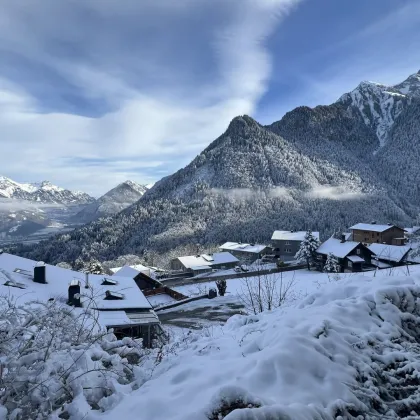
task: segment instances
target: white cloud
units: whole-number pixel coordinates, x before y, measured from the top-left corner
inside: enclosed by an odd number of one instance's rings
[[[299,0],[245,0],[238,3],[201,1],[199,6],[218,7],[220,15],[214,21],[214,30],[210,28],[211,39],[203,39],[204,43],[210,41],[214,52],[215,66],[207,84],[188,83],[189,78],[194,79],[194,69],[184,74],[185,66],[168,52],[164,42],[170,43],[174,28],[161,26],[161,22],[202,18],[198,4],[192,0],[151,2],[124,1],[126,7],[111,1],[92,1],[85,5],[100,23],[111,26],[89,28],[79,4],[45,1],[42,6],[16,2],[5,5],[0,22],[0,47],[39,65],[45,65],[89,98],[101,99],[110,111],[96,118],[61,112],[42,112],[44,98],[31,95],[24,82],[18,87],[7,80],[0,84],[0,137],[2,173],[19,181],[48,179],[61,186],[99,194],[128,178],[147,183],[155,181],[155,172],[144,168],[155,168],[167,173],[176,168],[178,159],[189,160],[223,132],[233,117],[245,113],[252,114],[259,99],[264,92],[271,71],[270,56],[262,44],[280,20]],[[139,51],[128,48],[133,42],[129,31],[154,21],[149,38],[155,35],[158,41],[140,46]],[[197,48],[189,55],[180,45],[179,53],[193,61],[203,59],[197,56]],[[67,45],[76,43],[83,51],[74,53]],[[136,84],[136,72],[145,82]],[[112,27],[113,19],[120,21],[120,27]],[[54,88],[45,84],[45,90]],[[200,36],[192,32],[189,37]],[[156,77],[163,82],[157,85]]]
[[[359,191],[349,191],[348,187],[342,186],[314,186],[306,195],[310,198],[314,198],[336,200],[350,200],[359,199],[365,195],[365,194]]]

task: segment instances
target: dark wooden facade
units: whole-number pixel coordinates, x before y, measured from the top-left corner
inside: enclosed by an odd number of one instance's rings
[[[340,258],[335,256],[340,266],[340,272],[359,272],[363,271],[365,267],[371,264],[372,257],[374,254],[371,250],[361,243],[345,256]],[[319,267],[323,269],[324,266],[329,255],[318,254]],[[363,259],[363,262],[355,262],[350,260],[349,257],[359,257]]]
[[[366,230],[356,229],[352,229],[352,240],[356,242],[371,243],[378,243],[392,245],[404,245],[405,241],[404,236],[404,229],[400,228],[396,226],[389,226],[389,228],[382,232],[377,232],[372,230],[364,229]]]

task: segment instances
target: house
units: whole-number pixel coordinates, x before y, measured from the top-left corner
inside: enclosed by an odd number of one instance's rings
[[[352,241],[366,243],[376,243],[401,246],[405,244],[405,239],[404,237],[405,231],[401,228],[391,224],[379,225],[374,222],[372,223],[359,223],[349,228],[352,232]]]
[[[366,265],[370,265],[373,253],[372,251],[360,242],[346,241],[344,235],[342,239],[337,239],[333,237],[330,238],[322,244],[320,246],[317,251],[322,268],[324,266],[329,254],[331,254],[337,259],[339,264],[341,267],[341,272],[362,272]]]
[[[179,257],[171,261],[171,269],[176,270],[189,271],[194,273],[194,275],[209,272],[213,269],[227,269],[235,267],[239,262],[239,260],[229,252],[219,252],[221,253],[206,254],[200,255]]]
[[[298,251],[300,247],[301,243],[304,239],[307,232],[305,231],[275,231],[271,238],[275,256],[280,259],[284,261],[288,261],[293,260],[295,255]],[[313,236],[319,240],[319,232],[312,232]]]
[[[147,267],[141,264],[136,264],[138,265],[125,265],[121,267],[117,267],[113,268],[110,269],[113,274],[116,274],[120,276],[126,276],[131,277],[131,276],[134,272],[138,274],[139,273],[141,272],[149,276],[151,276],[153,270],[149,267]]]
[[[271,252],[271,248],[265,245],[255,244],[241,243],[231,242],[227,242],[222,245],[218,248],[223,252],[228,252],[237,258],[242,262],[246,262],[251,263],[255,261],[265,255]]]
[[[404,246],[388,245],[386,244],[374,243],[367,246],[374,254],[374,260],[384,262],[392,266],[399,265],[403,264],[406,260],[408,254],[412,247],[406,245]],[[378,265],[375,262],[374,265]]]
[[[127,266],[120,267],[112,276],[112,277],[116,276],[120,276],[132,278],[140,289],[142,291],[155,289],[162,287],[161,283],[150,276],[151,270],[145,270],[141,271],[137,269],[140,266],[131,266],[125,265]]]
[[[158,318],[147,299],[131,277],[110,276],[82,273],[16,256],[8,253],[0,253],[0,290],[4,290],[2,295],[10,295],[20,303],[39,301],[53,301],[66,307],[70,306],[77,311],[88,309],[94,312],[98,322],[98,326],[106,330],[113,329],[115,335],[119,338],[126,336],[143,339],[143,344],[147,347],[151,346],[153,339],[163,338],[163,332]]]

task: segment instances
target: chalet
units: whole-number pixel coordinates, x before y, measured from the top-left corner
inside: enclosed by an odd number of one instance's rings
[[[0,253],[0,288],[3,288],[3,295],[10,295],[21,303],[37,301],[54,301],[58,304],[65,306],[72,306],[77,311],[88,309],[95,312],[99,327],[107,330],[113,329],[115,335],[119,338],[126,336],[143,339],[144,346],[150,347],[155,339],[163,339],[164,334],[157,316],[147,299],[131,277],[109,276],[82,273],[5,253]]]
[[[389,245],[385,244],[373,243],[367,247],[374,253],[374,257],[372,263],[377,266],[376,261],[383,262],[392,266],[401,265],[405,263],[411,247],[406,245],[402,246]]]
[[[381,225],[374,223],[359,223],[349,228],[352,232],[352,241],[366,243],[376,243],[401,246],[405,244],[405,239],[404,237],[405,233],[404,229],[391,224]]]
[[[341,240],[331,237],[321,245],[316,251],[319,257],[322,267],[325,265],[328,255],[332,254],[338,261],[341,267],[341,272],[361,272],[366,266],[371,264],[371,259],[374,251],[372,251],[360,242],[346,241],[344,237]]]
[[[147,290],[151,290],[162,287],[162,283],[152,277],[151,276],[151,270],[145,270],[141,271],[137,269],[140,266],[127,266],[127,265],[118,269],[111,277],[118,276],[122,276],[132,278],[139,288],[143,291]]]
[[[149,276],[153,275],[152,274],[152,269],[141,264],[136,264],[138,265],[130,265],[132,266],[126,265],[119,267],[111,268],[111,272],[120,276],[129,277],[130,277],[135,273],[137,274],[141,272]]]
[[[206,254],[200,255],[179,257],[171,261],[171,269],[175,270],[188,271],[198,274],[211,271],[213,269],[227,269],[235,267],[239,262],[239,260],[229,252],[219,252],[221,253]]]
[[[298,251],[300,247],[301,243],[304,239],[307,231],[275,231],[272,236],[272,245],[274,249],[274,253],[276,257],[284,261],[288,261],[293,260],[295,255]],[[319,232],[312,232],[313,236],[319,240]]]
[[[227,242],[218,248],[223,252],[228,252],[237,258],[242,262],[252,263],[263,256],[271,252],[271,248],[265,245],[255,244],[241,243],[231,242]]]

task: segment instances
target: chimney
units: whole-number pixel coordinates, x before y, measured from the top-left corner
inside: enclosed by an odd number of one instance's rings
[[[372,221],[371,224],[374,224],[372,225],[376,224],[376,221]]]
[[[68,290],[68,301],[67,303],[72,306],[79,307],[81,307],[81,289],[80,285],[81,285],[80,281],[77,279],[73,279],[70,284]]]
[[[388,226],[392,226],[392,224],[391,223],[387,223]]]
[[[44,284],[48,283],[46,281],[46,267],[44,262],[40,261],[41,262],[37,262],[34,268],[34,274],[33,281],[39,283]]]
[[[89,273],[85,273],[85,288],[88,289],[89,287]]]
[[[343,234],[341,234],[341,243],[345,243],[346,242],[345,235]]]

